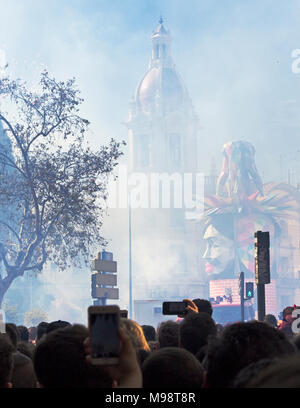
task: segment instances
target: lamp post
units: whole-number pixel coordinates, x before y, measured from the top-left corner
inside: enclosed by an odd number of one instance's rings
[[[131,209],[130,192],[128,195],[129,216],[129,318],[132,319],[133,317],[133,308],[132,289],[132,216]]]

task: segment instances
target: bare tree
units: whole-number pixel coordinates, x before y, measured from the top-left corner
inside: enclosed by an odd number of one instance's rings
[[[73,79],[63,82],[58,82],[49,76],[48,72],[43,71],[36,91],[29,90],[26,83],[6,77],[0,79],[0,94],[1,106],[6,110],[0,109],[0,121],[3,125],[6,136],[0,139],[0,258],[5,270],[0,277],[0,305],[7,290],[15,278],[23,275],[25,271],[40,272],[46,261],[50,260],[63,269],[72,264],[79,265],[82,260],[88,264],[91,249],[95,244],[102,245],[105,241],[101,234],[102,218],[104,214],[108,178],[122,153],[120,144],[112,139],[108,146],[102,146],[97,152],[85,145],[85,135],[89,122],[79,116],[79,106],[83,101]]]

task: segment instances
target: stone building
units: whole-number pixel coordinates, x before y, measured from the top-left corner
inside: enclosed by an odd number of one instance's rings
[[[138,84],[132,100],[127,124],[129,140],[129,170],[131,174],[142,174],[148,179],[149,209],[132,209],[133,253],[134,282],[135,292],[147,299],[179,299],[183,297],[203,296],[203,283],[199,274],[199,255],[197,225],[186,221],[185,214],[184,198],[181,205],[176,200],[182,186],[181,194],[186,186],[184,175],[192,174],[192,192],[196,191],[195,178],[198,171],[197,154],[197,144],[199,132],[199,121],[195,113],[191,99],[184,83],[176,69],[171,52],[171,36],[160,18],[158,26],[151,36],[152,53],[148,69]],[[153,182],[152,175],[161,177],[160,202],[158,206],[154,196],[159,185]],[[168,191],[168,180],[170,188],[170,205],[163,201],[163,194]]]

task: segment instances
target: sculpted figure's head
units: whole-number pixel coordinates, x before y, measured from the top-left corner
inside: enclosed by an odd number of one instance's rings
[[[203,224],[203,238],[206,247],[202,256],[205,261],[205,272],[212,278],[230,278],[235,277],[242,271],[247,273],[249,277],[255,273],[254,235],[256,231],[268,231],[270,235],[270,257],[271,267],[275,265],[272,248],[279,247],[281,234],[288,228],[280,226],[287,220],[299,219],[299,208],[298,195],[294,191],[292,187],[283,183],[271,183],[263,184],[255,164],[255,148],[251,143],[241,140],[239,141],[225,143],[223,150],[223,166],[217,181],[216,194],[205,196],[204,203],[204,213],[189,215],[189,219],[193,219]],[[277,251],[277,268],[272,268],[279,273],[281,262]]]
[[[238,273],[242,271],[255,274],[254,253],[254,233],[259,230],[262,231],[269,231],[271,244],[270,251],[270,261],[272,266],[274,261],[273,252],[274,243],[278,233],[277,227],[271,219],[265,216],[255,214],[251,214],[243,217],[235,216],[228,214],[223,214],[210,219],[205,228],[203,238],[205,242],[205,250],[202,257],[205,261],[205,270],[206,274],[212,277],[218,277],[222,274],[223,279],[233,277]],[[235,272],[235,259],[237,259],[237,263],[240,270]]]

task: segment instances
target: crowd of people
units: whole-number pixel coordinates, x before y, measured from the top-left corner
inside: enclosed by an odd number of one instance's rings
[[[278,322],[274,315],[266,315],[264,321],[235,322],[224,326],[215,323],[211,303],[204,299],[185,300],[187,307],[186,312],[177,321],[167,320],[159,324],[157,328],[147,325],[142,326],[130,319],[120,318],[120,356],[118,364],[106,366],[92,364],[90,335],[87,327],[59,320],[50,323],[42,322],[36,327],[27,328],[6,322],[5,333],[0,333],[0,387],[5,388],[154,388],[174,389],[187,388],[199,389],[204,388],[261,388],[300,387],[300,334],[295,333],[292,326],[295,319],[292,314],[296,306],[286,307],[282,314],[282,320]]]

